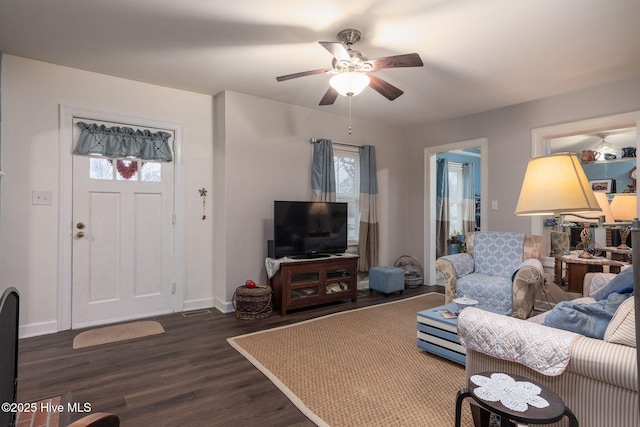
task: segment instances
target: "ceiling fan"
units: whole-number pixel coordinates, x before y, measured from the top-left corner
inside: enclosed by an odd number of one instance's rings
[[[382,69],[405,67],[422,67],[423,63],[419,55],[415,53],[384,57],[370,60],[360,52],[352,49],[353,45],[361,39],[361,31],[354,29],[344,29],[337,34],[338,42],[330,42],[320,41],[319,43],[333,55],[332,68],[306,71],[277,77],[278,82],[306,76],[325,73],[334,75],[330,81],[330,86],[318,105],[332,105],[340,94],[350,97],[356,95],[368,86],[372,88],[391,101],[402,95],[403,91],[380,78],[369,73]]]

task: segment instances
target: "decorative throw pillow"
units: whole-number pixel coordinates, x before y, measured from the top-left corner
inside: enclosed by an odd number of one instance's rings
[[[604,337],[604,341],[616,344],[624,345],[636,348],[635,319],[634,300],[633,296],[621,304],[611,320],[606,330]]]
[[[523,260],[532,259],[538,260],[542,253],[543,237],[538,235],[525,235]]]
[[[467,253],[473,256],[475,232],[467,232],[469,233],[465,233],[465,241]]]
[[[633,291],[633,268],[629,267],[621,272],[606,285],[596,292],[593,298],[597,301],[605,299],[612,293],[627,294]]]
[[[556,254],[561,255],[568,254],[570,249],[570,236],[568,233],[560,232],[550,232],[551,242],[551,254],[554,255]]]

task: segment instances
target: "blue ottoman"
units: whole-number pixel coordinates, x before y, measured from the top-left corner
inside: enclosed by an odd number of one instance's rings
[[[378,267],[374,267],[369,270],[369,288],[371,293],[376,290],[385,294],[386,295],[394,292],[398,292],[402,293],[404,289],[404,270],[400,268],[385,266],[380,266]]]

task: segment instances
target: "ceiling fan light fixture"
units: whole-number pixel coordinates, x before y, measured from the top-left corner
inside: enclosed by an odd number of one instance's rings
[[[605,160],[605,154],[611,154],[615,155],[617,150],[611,143],[604,139],[610,134],[606,133],[601,133],[596,135],[601,138],[601,142],[593,149],[601,154],[600,155],[597,160]]]
[[[355,96],[361,93],[370,83],[370,79],[368,75],[360,72],[351,71],[349,72],[344,72],[334,75],[330,80],[330,86],[334,88],[340,95],[347,96]]]

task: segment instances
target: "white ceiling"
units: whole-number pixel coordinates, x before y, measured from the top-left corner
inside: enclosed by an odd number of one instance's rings
[[[640,1],[634,0],[303,0],[90,0],[0,0],[0,50],[4,53],[140,81],[212,95],[230,90],[311,108],[347,115],[348,100],[340,96],[334,105],[319,107],[318,103],[328,87],[329,76],[322,74],[276,83],[275,76],[330,67],[332,57],[317,41],[335,41],[337,32],[345,28],[361,29],[363,38],[354,48],[370,58],[417,52],[422,58],[425,67],[379,70],[375,74],[406,92],[393,102],[369,88],[353,99],[353,116],[394,125],[403,126],[476,113],[630,77],[640,74]]]

